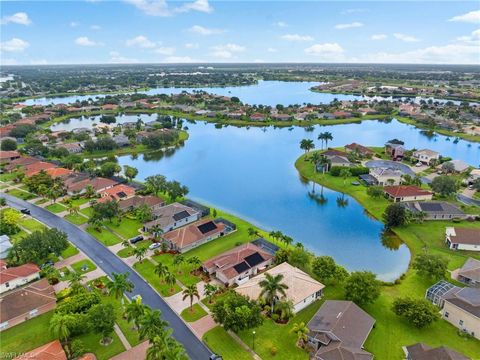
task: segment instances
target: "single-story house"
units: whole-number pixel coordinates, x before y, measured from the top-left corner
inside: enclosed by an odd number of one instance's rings
[[[163,240],[169,244],[171,250],[172,249],[182,253],[192,249],[217,238],[225,235],[226,231],[225,225],[220,222],[217,223],[209,219],[205,219],[170,231],[162,235]]]
[[[464,171],[468,170],[469,166],[467,163],[461,160],[453,160],[446,162],[441,165],[440,164],[440,169],[443,169],[446,164],[452,164],[454,172],[459,173],[466,172]]]
[[[410,185],[401,185],[397,186],[390,186],[384,187],[384,192],[386,197],[393,200],[395,202],[418,201],[432,200],[433,193],[427,190],[422,189],[416,186]]]
[[[152,211],[154,219],[144,224],[144,231],[149,232],[154,231],[157,227],[163,230],[163,234],[167,232],[196,221],[200,219],[200,212],[190,207],[177,203],[173,203]]]
[[[464,265],[457,271],[457,279],[461,282],[467,285],[472,286],[480,286],[480,260],[472,258],[468,258]]]
[[[113,135],[112,140],[120,147],[125,147],[130,145],[130,141],[128,137],[122,134],[114,136]]]
[[[422,212],[425,216],[424,220],[449,220],[457,218],[460,219],[466,219],[470,216],[464,213],[464,212],[454,205],[447,202],[436,202],[432,201],[420,202],[408,202],[404,203],[405,208],[410,211],[414,213]]]
[[[326,158],[330,161],[331,167],[336,166],[345,167],[349,167],[353,166],[353,163],[350,162],[347,157],[342,156],[338,155],[333,155],[329,156],[326,156]]]
[[[71,174],[73,173],[73,171],[69,169],[58,167],[60,168],[52,168],[44,170],[46,174],[50,176],[55,179],[56,178],[61,178],[63,179],[67,177]]]
[[[332,114],[336,117],[334,118],[341,119],[354,117],[353,116],[351,112],[341,111],[336,111]]]
[[[12,360],[22,360],[26,359],[39,360],[67,360],[66,354],[59,340],[55,340],[53,341],[21,355],[18,357],[16,357]]]
[[[318,360],[348,359],[357,360],[373,360],[373,355],[363,349],[364,344],[368,337],[375,323],[375,319],[354,303],[350,301],[334,300],[327,300],[320,308],[307,325],[309,330],[308,339],[308,344],[314,348],[310,358]]]
[[[455,250],[459,250],[480,251],[480,229],[467,228],[451,227],[446,227],[446,242],[449,248]]]
[[[403,173],[399,170],[387,168],[371,168],[368,173],[375,179],[376,185],[383,186],[387,186],[400,185],[402,180]]]
[[[321,112],[323,113],[319,113],[318,116],[319,119],[330,120],[334,120],[336,118],[334,114],[333,113]]]
[[[270,116],[273,120],[280,121],[288,121],[293,119],[293,116],[288,114],[274,114]]]
[[[118,202],[119,209],[122,211],[130,211],[135,209],[143,205],[147,206],[153,211],[158,209],[165,205],[165,201],[155,196],[140,196],[137,195],[124,199]]]
[[[264,114],[259,113],[255,113],[249,116],[250,120],[255,121],[264,121],[266,118]]]
[[[446,281],[442,280],[428,288],[426,294],[426,299],[439,307],[442,318],[461,330],[480,340],[480,288],[466,287],[462,288],[454,285]]]
[[[375,151],[373,151],[367,147],[364,146],[356,143],[350,143],[352,144],[345,145],[345,151],[351,153],[355,153],[365,157],[369,157],[373,155]]]
[[[8,255],[9,252],[13,245],[12,244],[8,235],[0,235],[0,259],[5,259]]]
[[[413,152],[412,157],[416,159],[420,162],[429,165],[436,161],[440,160],[440,153],[437,152],[429,149],[421,149],[423,150],[418,150]]]
[[[40,160],[36,158],[28,156],[24,156],[13,160],[10,163],[4,167],[5,171],[15,171],[15,170],[23,168],[25,166],[30,165],[34,163],[40,162]]]
[[[59,148],[63,148],[67,150],[70,153],[74,154],[81,153],[83,149],[82,143],[80,142],[74,142],[70,143],[66,143],[58,145]]]
[[[423,343],[417,343],[412,345],[404,347],[404,350],[407,360],[466,360],[470,359],[464,355],[449,348],[445,346],[440,346],[436,348],[433,348]]]
[[[57,167],[58,166],[54,164],[49,162],[39,161],[40,162],[36,162],[29,165],[24,166],[23,171],[26,177],[30,177],[38,173],[43,170],[47,170],[48,169]]]
[[[26,287],[20,288],[1,296],[0,301],[2,305],[0,308],[0,331],[10,328],[32,318],[52,310],[56,307],[56,298],[54,289],[45,278],[31,284]]]
[[[292,301],[294,308],[294,312],[296,313],[309,305],[321,297],[325,286],[311,277],[301,270],[285,262],[270,269],[269,270],[252,278],[238,286],[235,291],[254,300],[258,299],[262,290],[259,284],[261,281],[265,279],[265,274],[268,273],[273,276],[280,274],[283,275],[282,283],[289,287],[285,290],[286,294],[285,299],[278,299],[283,300]]]
[[[92,178],[83,176],[73,176],[73,179],[78,179],[78,181],[64,182],[67,187],[67,191],[68,195],[79,194],[84,193],[87,186],[91,185],[95,191],[95,192],[99,193],[116,185],[119,182],[106,178],[100,177],[96,177]]]
[[[13,161],[13,160],[18,159],[21,157],[20,153],[17,151],[0,151],[0,163],[3,164],[8,164]]]
[[[107,199],[103,201],[118,201],[130,198],[134,196],[135,194],[135,188],[132,187],[124,184],[118,184],[100,192],[100,195],[102,199]]]
[[[38,279],[40,278],[40,268],[36,265],[32,263],[29,263],[14,267],[6,267],[6,262],[0,259],[0,294],[16,288]]]
[[[226,286],[230,286],[236,283],[240,285],[251,277],[256,275],[258,271],[266,268],[273,263],[274,256],[270,253],[252,243],[245,243],[204,262],[202,265],[204,272],[210,275],[213,275]]]

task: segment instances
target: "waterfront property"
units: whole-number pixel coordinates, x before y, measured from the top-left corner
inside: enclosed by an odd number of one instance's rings
[[[274,255],[252,243],[245,243],[206,261],[202,265],[203,271],[211,276],[214,276],[226,286],[230,286],[234,284],[240,285],[248,280],[251,276],[255,276],[258,272],[273,264]]]
[[[395,142],[391,141],[393,142],[387,142],[385,145],[385,153],[393,160],[399,160],[403,159],[405,151],[405,149],[402,143]]]
[[[31,263],[25,264],[19,266],[7,268],[5,260],[0,260],[0,294],[19,287],[40,278],[40,268],[36,265]]]
[[[446,240],[447,246],[451,249],[455,250],[459,250],[480,251],[480,229],[474,229],[454,227],[447,227],[445,233]]]
[[[125,200],[131,198],[135,195],[135,188],[132,187],[124,184],[118,184],[110,188],[106,189],[101,192],[100,191],[101,201],[116,201]]]
[[[160,209],[160,208],[165,205],[165,201],[155,196],[142,196],[137,195],[124,199],[118,202],[119,209],[124,212],[127,211],[132,211],[137,208],[145,205],[153,211]]]
[[[426,291],[426,299],[439,307],[442,318],[461,330],[479,339],[480,339],[480,288],[472,288],[468,287],[462,288],[454,285],[446,281],[441,280]]]
[[[54,288],[50,285],[46,279],[42,279],[25,287],[17,289],[1,296],[0,301],[2,305],[0,308],[0,331],[10,328],[23,322],[29,319],[54,309],[56,306],[56,298]]]
[[[289,287],[285,290],[286,294],[285,299],[278,299],[281,300],[292,301],[295,314],[321,297],[325,286],[312,278],[307,274],[301,270],[285,262],[284,262],[252,278],[238,286],[235,290],[240,294],[248,297],[251,299],[257,300],[260,296],[262,289],[259,284],[264,279],[266,273],[275,276],[280,274],[283,275],[282,283]]]
[[[452,168],[453,172],[458,173],[462,173],[468,170],[469,169],[469,165],[465,162],[461,160],[452,160],[442,164],[438,167],[440,170],[445,169],[449,164]]]
[[[468,258],[464,265],[457,271],[457,280],[470,286],[480,286],[480,260],[472,258]]]
[[[447,202],[410,202],[404,203],[405,208],[413,213],[423,213],[425,220],[443,220],[462,219],[466,219],[470,216],[464,213],[464,212],[454,205]]]
[[[373,355],[363,349],[364,344],[368,337],[375,323],[375,319],[368,314],[354,303],[350,301],[332,300],[327,300],[320,308],[307,325],[309,330],[308,339],[309,345],[314,349],[311,358],[320,360],[333,359],[356,359],[369,360],[373,359]]]
[[[386,197],[396,202],[419,201],[432,200],[433,193],[431,192],[412,185],[401,185],[399,186],[388,186],[384,188],[384,192]]]
[[[427,165],[430,165],[434,163],[440,159],[440,153],[437,152],[429,149],[423,149],[421,150],[417,150],[412,153],[412,157],[416,159],[420,162]]]
[[[383,186],[387,186],[400,185],[402,180],[403,173],[399,170],[386,168],[377,167],[379,168],[373,168],[369,170],[369,175],[374,179],[375,185]]]
[[[354,142],[345,146],[345,151],[351,153],[353,153],[359,155],[363,157],[367,157],[368,158],[373,156],[374,152],[370,149],[360,144],[358,144]]]
[[[469,358],[464,355],[445,346],[441,346],[434,348],[423,343],[417,343],[412,345],[404,347],[404,350],[407,360],[435,360],[433,359],[442,360],[469,360]]]
[[[14,358],[13,360],[31,359],[38,360],[67,360],[66,354],[59,340],[55,340],[32,350],[19,356]],[[81,359],[89,359],[84,357]]]
[[[144,231],[151,232],[156,232],[156,229],[161,229],[165,233],[198,220],[200,219],[200,212],[190,207],[177,203],[173,203],[157,209],[152,212],[154,218],[155,219],[144,224]]]

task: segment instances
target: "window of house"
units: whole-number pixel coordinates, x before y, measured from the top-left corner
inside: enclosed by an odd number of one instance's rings
[[[444,314],[445,318],[448,318],[449,316],[449,312],[446,311]]]
[[[8,288],[10,286],[8,281],[7,283],[6,281],[5,286],[6,287]]]

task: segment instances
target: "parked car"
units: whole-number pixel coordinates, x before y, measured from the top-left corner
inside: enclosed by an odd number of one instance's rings
[[[212,354],[209,358],[211,360],[221,360],[223,359],[222,356],[216,354]]]
[[[161,245],[161,243],[151,243],[153,244],[149,245],[149,249],[152,250],[159,248]]]
[[[26,208],[24,208],[20,210],[21,213],[29,215],[31,214],[30,210]]]
[[[129,240],[130,243],[133,244],[134,244],[143,240],[144,238],[143,236],[139,235],[130,239]]]
[[[45,268],[52,266],[52,267],[54,266],[54,262],[49,260],[47,261],[39,267],[43,270]]]

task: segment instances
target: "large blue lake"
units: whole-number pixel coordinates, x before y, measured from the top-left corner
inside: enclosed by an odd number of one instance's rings
[[[480,148],[462,140],[456,144],[442,136],[430,140],[417,129],[394,120],[388,124],[375,121],[368,121],[358,124],[317,127],[313,133],[298,127],[291,129],[225,127],[219,130],[212,124],[201,122],[188,124],[190,137],[185,146],[166,156],[141,155],[137,157],[123,156],[118,159],[121,165],[127,164],[140,169],[138,178],[142,180],[151,175],[162,174],[171,179],[176,179],[190,188],[189,197],[196,199],[240,216],[268,230],[279,230],[291,236],[317,254],[329,254],[350,270],[367,269],[373,271],[383,280],[393,280],[407,269],[410,254],[405,244],[393,251],[383,245],[381,240],[382,224],[370,218],[353,198],[345,196],[346,206],[341,194],[325,188],[322,192],[327,202],[317,201],[322,189],[317,185],[312,197],[313,184],[301,180],[293,163],[302,153],[298,145],[302,138],[312,138],[320,146],[316,138],[320,131],[331,131],[335,137],[330,146],[341,146],[355,141],[363,144],[381,146],[388,140],[396,137],[405,140],[407,146],[420,148],[427,147],[439,151],[444,155],[462,159],[472,164],[480,162]]]

